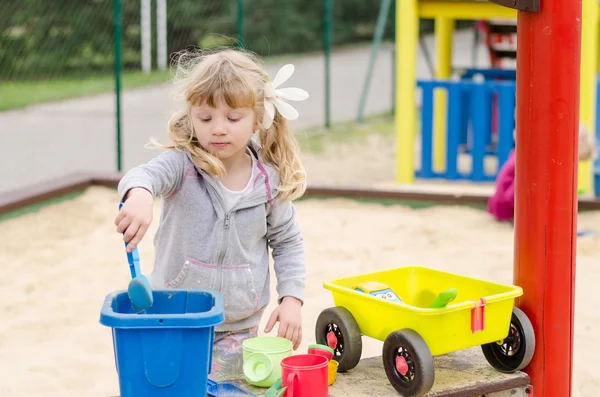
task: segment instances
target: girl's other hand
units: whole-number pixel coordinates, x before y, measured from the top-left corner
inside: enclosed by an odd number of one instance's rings
[[[117,227],[117,232],[122,233],[124,241],[128,243],[126,248],[127,252],[132,252],[142,239],[149,227],[152,221],[153,213],[153,196],[148,190],[141,188],[133,188],[127,192],[124,203],[115,220],[115,224]]]

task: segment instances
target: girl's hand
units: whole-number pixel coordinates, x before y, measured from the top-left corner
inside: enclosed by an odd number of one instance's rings
[[[148,190],[141,188],[133,188],[126,194],[124,203],[115,220],[115,224],[119,233],[123,233],[123,240],[128,243],[126,250],[131,253],[142,239],[149,227],[151,223],[153,215],[153,196]]]
[[[281,303],[272,313],[265,327],[265,333],[269,333],[273,328],[276,322],[279,320],[278,337],[283,337],[289,340],[293,343],[293,349],[296,350],[299,346],[302,340],[302,327],[301,310],[302,302],[295,298],[288,296],[283,298]]]

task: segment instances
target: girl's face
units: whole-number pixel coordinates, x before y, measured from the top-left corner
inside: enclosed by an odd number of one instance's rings
[[[230,108],[222,99],[218,99],[214,108],[205,103],[199,106],[193,106],[191,109],[192,122],[196,136],[199,142],[204,149],[226,163],[233,161],[245,155],[247,145],[254,131],[258,126],[253,108]]]

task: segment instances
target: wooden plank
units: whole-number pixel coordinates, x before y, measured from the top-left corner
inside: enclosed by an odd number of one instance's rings
[[[529,386],[529,376],[522,372],[511,374],[501,373],[492,368],[483,356],[480,348],[477,347],[460,351],[435,358],[436,376],[433,388],[425,397],[473,397],[495,393],[515,390],[514,394],[519,395],[516,390]],[[387,380],[383,366],[381,357],[362,359],[358,366],[351,371],[337,374],[336,382],[329,389],[331,397],[398,397],[399,395]],[[263,396],[267,390],[249,386],[242,381],[241,385],[259,396]]]
[[[476,347],[441,356],[435,358],[436,376],[433,389],[423,397],[477,397],[481,396],[492,397],[519,397],[529,395],[530,391],[524,389],[530,385],[530,377],[521,371],[511,374],[500,373],[491,367],[484,358],[480,348]],[[381,357],[362,359],[358,366],[352,370],[345,373],[338,373],[335,383],[329,387],[329,397],[398,397],[399,395],[388,381],[384,371]],[[241,380],[239,384],[259,396],[264,396],[267,389],[251,387]]]
[[[91,180],[89,175],[84,173],[76,173],[59,178],[47,181],[16,190],[5,193],[0,195],[0,214],[6,213],[31,205],[43,202],[50,199],[79,190],[85,189],[91,185]]]
[[[489,194],[461,193],[452,193],[437,191],[435,186],[425,186],[417,184],[405,186],[399,185],[398,188],[388,189],[373,188],[366,186],[346,186],[320,185],[310,184],[307,188],[304,198],[333,197],[341,197],[353,199],[358,199],[423,201],[431,202],[442,205],[486,205],[489,198]],[[579,210],[600,210],[600,198],[590,197],[580,197],[578,201],[578,206]]]
[[[424,201],[444,205],[486,205],[489,198],[489,194],[459,193],[452,193],[437,191],[430,187],[419,185],[401,186],[396,189],[376,189],[365,186],[346,186],[316,185],[312,184],[307,187],[305,198],[342,197],[358,199]],[[0,193],[0,215],[13,211],[79,190],[92,186],[102,186],[115,188],[123,174],[107,172],[109,173],[77,173],[13,191]],[[591,196],[590,198],[579,198],[579,210],[600,210],[600,199]]]
[[[116,187],[122,175],[118,173],[90,173],[83,172],[79,173],[75,173],[11,191],[0,193],[0,215],[21,209],[31,205],[35,205],[70,193],[85,189],[91,186],[95,186]]]

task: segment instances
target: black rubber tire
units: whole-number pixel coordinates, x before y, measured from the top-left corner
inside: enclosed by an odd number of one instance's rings
[[[316,322],[315,333],[315,338],[317,343],[327,345],[327,336],[328,332],[333,331],[338,338],[338,344],[334,350],[334,360],[338,361],[338,372],[345,372],[352,369],[357,366],[360,360],[362,352],[362,336],[359,328],[353,316],[347,309],[338,306],[326,309],[320,314]]]
[[[383,363],[387,377],[394,389],[404,397],[419,397],[425,395],[432,388],[435,378],[435,373],[434,360],[429,348],[423,339],[418,333],[411,329],[404,329],[390,333],[384,342],[383,351]],[[398,356],[404,357],[409,367],[409,371],[406,375],[402,375],[396,368],[396,360]]]
[[[481,346],[484,355],[489,364],[494,368],[500,372],[507,373],[515,372],[524,368],[531,362],[535,349],[535,336],[532,324],[524,312],[514,306],[511,319],[511,323],[508,336],[499,344],[495,342],[489,343]]]

